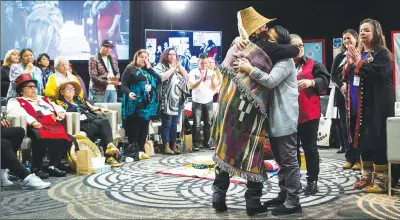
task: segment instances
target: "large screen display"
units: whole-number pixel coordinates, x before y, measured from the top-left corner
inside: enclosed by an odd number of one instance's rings
[[[146,49],[150,54],[149,58],[151,63],[156,64],[159,62],[161,54],[166,48],[171,47],[175,48],[183,67],[188,71],[197,67],[199,54],[204,53],[208,54],[208,57],[212,57],[215,58],[217,64],[221,63],[222,51],[221,43],[222,39],[222,32],[218,31],[192,31],[170,30],[158,30],[146,29],[145,32]]]
[[[3,59],[8,50],[13,49],[31,48],[36,56],[41,53],[48,53],[52,60],[57,56],[65,56],[71,60],[88,60],[90,57],[98,52],[101,42],[106,39],[114,42],[114,47],[112,53],[120,59],[129,59],[129,14],[130,12],[129,1],[66,1],[1,1],[1,58]]]

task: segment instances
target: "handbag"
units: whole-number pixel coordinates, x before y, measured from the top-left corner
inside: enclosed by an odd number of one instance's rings
[[[323,146],[328,147],[329,145],[329,139],[331,126],[331,122],[332,122],[331,118],[325,118],[321,115],[319,123],[319,126],[317,140],[317,146]]]
[[[155,155],[154,146],[154,142],[151,140],[149,140],[149,134],[147,137],[146,143],[145,141],[144,148],[145,152],[148,156],[152,156]]]

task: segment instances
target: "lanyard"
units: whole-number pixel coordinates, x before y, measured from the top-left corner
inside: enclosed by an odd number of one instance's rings
[[[205,72],[206,70],[204,78],[202,79],[204,83],[207,79],[208,70],[207,68],[206,68]],[[201,75],[201,70],[200,73]]]

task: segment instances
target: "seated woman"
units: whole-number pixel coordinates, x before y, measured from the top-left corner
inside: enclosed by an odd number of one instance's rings
[[[65,82],[74,81],[78,83],[79,83],[79,81],[77,77],[70,72],[71,69],[69,61],[64,57],[59,56],[55,58],[54,65],[56,72],[48,78],[47,84],[46,84],[44,93],[46,97],[50,98],[52,101],[56,101],[55,95],[57,91],[57,87],[62,83]],[[79,96],[83,98],[83,93],[82,90],[79,94]]]
[[[16,92],[20,97],[9,99],[7,106],[7,112],[9,116],[19,117],[20,116],[26,116],[27,125],[27,136],[32,139],[32,166],[31,171],[41,178],[48,178],[49,174],[51,176],[61,177],[66,176],[66,172],[58,169],[57,167],[69,148],[71,147],[73,139],[67,133],[63,125],[59,122],[65,118],[65,110],[61,107],[51,102],[46,98],[36,94],[36,90],[37,80],[32,79],[31,74],[22,74],[15,80],[16,88]],[[48,173],[42,171],[42,162],[45,155],[45,149],[48,149],[49,164]]]
[[[89,138],[94,142],[97,137],[101,137],[102,145],[107,158],[105,162],[113,167],[118,167],[121,165],[113,158],[113,154],[114,155],[118,156],[119,151],[113,143],[112,130],[110,124],[108,120],[100,118],[95,112],[96,111],[101,110],[103,113],[107,111],[106,109],[92,106],[89,102],[87,102],[82,98],[78,96],[81,92],[81,87],[77,82],[73,81],[69,81],[61,84],[57,89],[56,98],[57,99],[56,103],[64,108],[68,112],[78,112],[81,114],[80,119],[80,126],[81,130],[85,132]]]
[[[44,189],[50,187],[51,183],[47,182],[43,182],[39,177],[24,168],[24,167],[18,159],[16,153],[20,147],[22,142],[25,135],[24,129],[20,127],[14,127],[10,128],[10,123],[6,120],[1,120],[1,162],[0,179],[1,187],[14,185],[8,178],[8,170],[9,170],[18,176],[22,180],[22,189]]]

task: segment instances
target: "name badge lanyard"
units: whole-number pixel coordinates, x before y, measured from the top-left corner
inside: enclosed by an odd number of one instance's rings
[[[142,70],[141,71],[142,73],[146,79],[145,92],[146,90],[147,94],[148,101],[150,101],[151,96],[150,98],[151,85],[148,78],[147,73]]]
[[[358,87],[360,84],[360,76],[358,75],[354,75],[353,80],[353,85]],[[372,51],[368,52],[364,58],[362,58],[362,61],[364,61],[370,56],[371,52]]]

